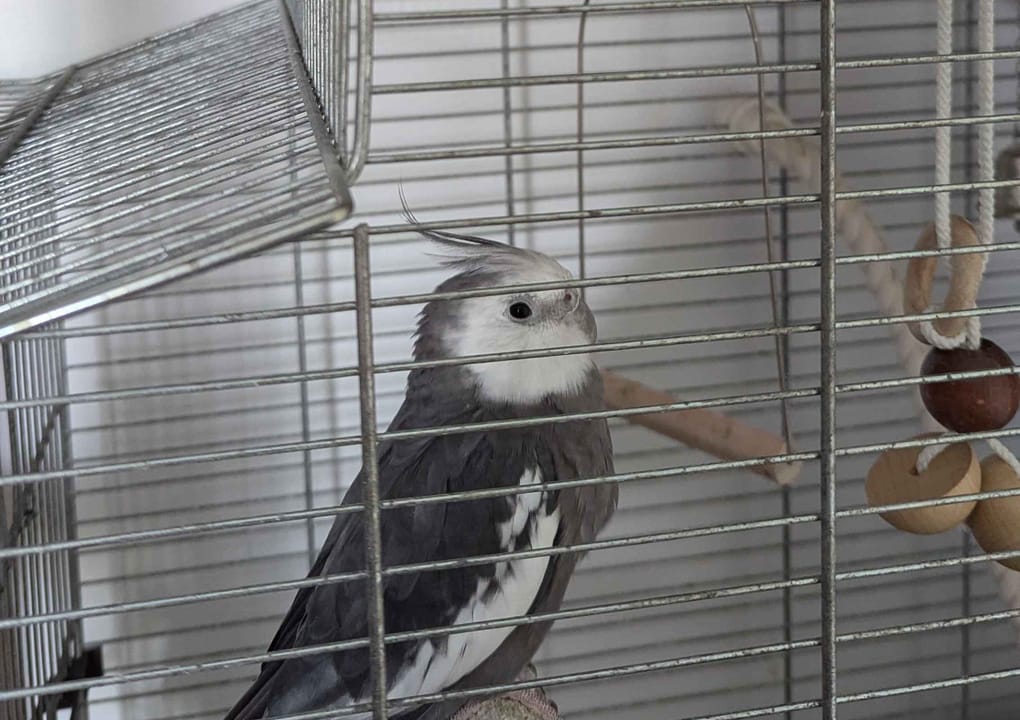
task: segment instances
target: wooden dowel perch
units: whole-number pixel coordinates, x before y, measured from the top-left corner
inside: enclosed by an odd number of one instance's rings
[[[487,699],[470,701],[453,716],[452,720],[557,720],[559,716],[557,706],[544,692],[540,687],[515,691]],[[537,679],[537,673],[532,665],[528,665],[517,678],[518,682],[524,681],[529,682]]]
[[[717,411],[703,408],[695,408],[626,416],[628,421],[642,426],[724,460],[746,460],[788,453],[788,448],[782,438],[768,431],[749,425]],[[656,390],[607,370],[602,370],[607,408],[614,410],[666,405],[678,402],[672,395]],[[747,469],[772,479],[781,485],[790,485],[800,475],[801,462],[754,465]]]

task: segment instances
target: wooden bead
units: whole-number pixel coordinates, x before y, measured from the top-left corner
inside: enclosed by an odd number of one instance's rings
[[[1020,496],[984,500],[980,501],[968,521],[976,541],[985,552],[1002,552],[1012,550],[1020,550]],[[982,491],[988,492],[1020,489],[1020,479],[1006,462],[996,455],[992,455],[981,462],[982,476]],[[1003,565],[1014,570],[1020,571],[1020,556],[998,561]]]
[[[865,489],[869,505],[875,506],[931,500],[979,492],[981,478],[980,465],[969,443],[957,442],[948,446],[934,458],[923,473],[916,473],[916,463],[922,448],[915,447],[889,450],[882,454],[871,467],[866,480]],[[881,512],[882,518],[898,529],[917,534],[933,534],[946,531],[964,522],[977,504],[972,501],[959,503]],[[918,437],[933,437],[934,433]]]
[[[990,431],[1005,427],[1016,414],[1020,403],[1020,378],[1015,374],[930,383],[921,386],[920,393],[925,406],[935,419],[947,428],[960,433]],[[953,350],[932,349],[925,358],[921,370],[923,376],[1008,368],[1013,367],[1013,361],[1007,353],[990,340],[983,339],[978,350],[960,348]]]

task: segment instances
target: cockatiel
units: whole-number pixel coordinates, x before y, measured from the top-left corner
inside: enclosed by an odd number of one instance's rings
[[[605,420],[598,419],[379,442],[379,489],[382,500],[597,477],[613,473],[611,440]],[[382,514],[382,556],[385,567],[591,542],[611,517],[617,502],[616,484],[593,485],[475,500],[385,509]],[[391,431],[542,416],[550,417],[604,409],[601,378],[589,353],[415,369],[409,375],[404,402],[389,427]],[[445,570],[383,576],[385,632],[398,633],[558,610],[579,555],[575,552]],[[592,344],[596,338],[596,321],[577,288],[429,301],[419,316],[413,358],[420,361],[483,354]],[[385,650],[389,699],[512,682],[538,649],[551,621],[388,643]],[[243,720],[341,708],[371,698],[368,650],[362,647],[264,663],[254,684],[229,712],[225,720]],[[435,288],[439,293],[573,279],[566,269],[544,254],[470,236],[421,231],[456,254],[445,263],[457,273]],[[367,588],[363,580],[301,588],[270,646],[270,652],[367,637]],[[365,570],[362,512],[338,515],[308,577]],[[446,720],[466,701],[449,701],[392,709],[389,716],[403,720]],[[359,474],[343,501],[360,503],[364,472]]]

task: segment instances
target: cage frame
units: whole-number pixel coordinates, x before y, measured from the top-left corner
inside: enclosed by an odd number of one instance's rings
[[[758,328],[736,333],[711,333],[660,339],[664,344],[698,342],[721,337],[771,336],[781,340],[795,333],[818,332],[822,340],[822,360],[817,391],[821,406],[821,445],[817,451],[795,452],[748,461],[731,461],[691,467],[683,472],[742,467],[772,462],[818,460],[821,468],[821,503],[818,518],[788,515],[768,521],[769,527],[788,527],[798,523],[818,521],[821,531],[821,574],[816,578],[789,578],[785,587],[763,583],[728,589],[733,592],[754,592],[767,586],[784,590],[817,581],[823,595],[821,635],[817,639],[793,641],[791,637],[781,644],[659,664],[660,669],[690,662],[710,662],[721,659],[791,651],[803,647],[820,647],[823,661],[819,700],[786,703],[745,713],[714,715],[713,720],[820,709],[825,720],[835,719],[838,703],[878,697],[889,689],[847,696],[839,696],[835,660],[839,643],[867,637],[882,637],[881,631],[840,635],[836,629],[836,583],[873,572],[908,572],[907,567],[838,572],[836,525],[841,518],[878,512],[889,508],[838,508],[836,502],[836,467],[840,457],[900,447],[935,445],[937,440],[895,442],[843,448],[836,441],[836,406],[838,394],[856,390],[898,387],[946,379],[903,377],[868,383],[838,383],[836,375],[836,335],[840,330],[919,319],[934,319],[953,315],[939,312],[889,319],[840,320],[836,311],[836,273],[839,266],[876,261],[877,257],[838,258],[836,252],[836,206],[840,200],[876,198],[897,195],[1016,187],[1019,183],[1011,179],[981,182],[972,179],[947,185],[860,191],[839,190],[836,183],[836,141],[840,132],[866,132],[899,127],[973,126],[990,120],[976,117],[846,126],[837,123],[837,70],[913,63],[968,62],[979,60],[1020,58],[1020,51],[960,52],[948,58],[931,55],[840,61],[836,51],[836,0],[817,0],[821,14],[820,34],[821,54],[816,69],[793,63],[766,68],[752,65],[675,71],[673,76],[706,76],[725,71],[752,74],[811,71],[821,73],[821,110],[818,128],[748,133],[709,133],[682,139],[688,143],[733,140],[763,141],[779,137],[814,136],[819,139],[822,159],[820,191],[816,195],[792,194],[784,187],[779,196],[744,200],[661,204],[656,206],[601,209],[519,215],[512,212],[513,198],[508,196],[509,211],[505,215],[472,217],[421,223],[428,229],[486,228],[549,221],[576,221],[616,215],[707,211],[731,207],[784,209],[793,205],[818,204],[822,228],[818,261],[774,261],[706,269],[583,279],[570,286],[592,287],[629,282],[755,272],[781,273],[794,269],[817,268],[822,279],[820,323]],[[475,429],[473,425],[396,433],[377,432],[373,379],[376,373],[403,371],[422,364],[410,363],[376,364],[372,351],[372,310],[402,304],[415,304],[437,296],[433,293],[378,298],[371,293],[370,245],[372,238],[408,231],[407,223],[370,227],[366,225],[328,231],[332,238],[351,241],[357,290],[356,301],[311,310],[315,312],[349,311],[355,313],[358,332],[358,364],[335,371],[334,377],[357,377],[363,430],[359,435],[328,441],[334,445],[360,445],[369,479],[364,505],[324,508],[285,514],[288,521],[344,512],[365,512],[370,524],[366,573],[372,593],[372,635],[363,642],[372,650],[373,698],[362,710],[371,709],[374,718],[386,718],[387,708],[398,708],[410,701],[386,703],[382,648],[388,639],[381,624],[381,585],[384,574],[407,568],[382,568],[378,547],[380,511],[396,504],[379,498],[374,450],[380,438],[410,437]],[[570,75],[440,83],[405,83],[370,87],[369,95],[474,87],[508,88],[527,83],[577,84],[642,79],[631,73],[576,74]],[[721,3],[717,0],[647,0],[643,2],[620,2],[592,6],[576,4],[553,7],[542,12],[570,12],[582,18],[593,12],[618,12],[722,5],[781,5],[805,0],[777,0],[743,3]],[[515,155],[538,152],[586,151],[605,148],[607,143],[579,141],[575,144],[513,146],[449,151],[460,155],[502,153],[509,165]],[[375,14],[369,0],[361,0],[364,16],[380,24],[414,21],[434,22],[464,18],[464,13],[431,12]],[[396,153],[373,154],[369,146],[367,121],[356,135],[351,158],[363,157],[360,165],[396,161]],[[602,677],[599,671],[585,677],[549,678],[488,688],[484,692],[501,692]],[[51,473],[22,472],[0,480],[2,487],[67,477],[68,473],[55,470]],[[677,402],[658,410],[680,410],[698,407],[722,407],[749,401],[750,396],[699,401]],[[968,568],[974,563],[1007,555],[986,553],[944,560],[945,566],[959,566],[965,583]],[[218,668],[241,660],[252,663],[279,657],[271,653],[244,658],[193,664],[186,671]],[[105,542],[133,542],[174,534],[170,532],[151,531],[100,538]],[[525,353],[496,353],[448,362],[455,365],[535,356]],[[748,528],[748,522],[680,531],[679,536],[731,532]],[[1009,611],[986,617],[973,616],[946,620],[943,627],[966,627],[971,623],[1020,615]],[[964,693],[971,682],[1020,675],[1020,667],[1010,674],[996,673],[994,678],[975,675],[947,682],[949,686],[960,686]],[[127,678],[62,682],[50,690],[76,690]],[[62,338],[74,332],[55,327],[24,333],[30,338]],[[640,140],[616,141],[619,147],[675,143],[677,139],[662,138],[644,143]],[[9,411],[40,406],[40,401],[6,401],[0,407]],[[137,673],[137,678],[157,677],[185,671],[185,666]],[[890,253],[882,259],[945,255],[944,251]],[[75,470],[70,474],[111,472],[121,468],[116,463]],[[966,434],[965,439],[1015,436],[1019,430]],[[204,533],[237,526],[237,522],[215,521],[196,531]],[[815,389],[767,393],[767,399],[784,400]],[[969,312],[964,316],[1016,311],[1020,305]],[[446,294],[458,297],[506,293],[507,287],[489,291]],[[626,417],[637,412],[608,411],[594,415],[566,417]],[[565,349],[559,354],[610,349],[605,342],[592,347]],[[503,18],[530,11],[505,9],[483,12]],[[626,482],[641,472],[590,480]],[[334,108],[331,122],[333,128],[346,126],[346,119]],[[936,687],[939,683],[926,683],[894,691],[915,692]],[[318,447],[321,441],[305,440],[292,449],[304,451]],[[281,514],[243,520],[252,524],[281,520]],[[610,546],[617,541],[599,541],[586,548],[567,548],[567,552]],[[922,630],[909,626],[886,628],[888,635]],[[998,115],[993,122],[1018,122],[1020,114]],[[1020,250],[1020,243],[1000,243],[993,251]],[[640,346],[644,341],[610,343],[617,349]],[[509,422],[486,426],[493,429],[519,426],[529,421]],[[371,46],[371,25],[361,28],[365,46]],[[85,609],[61,615],[66,619],[88,617]],[[299,581],[286,584],[290,588],[306,587],[319,581]],[[546,283],[530,289],[564,288],[565,283]],[[362,62],[357,72],[371,74],[371,62]],[[73,399],[65,392],[50,400],[69,402]],[[444,563],[425,564],[415,569],[440,568]],[[574,617],[578,611],[564,611],[555,617]],[[28,553],[0,553],[0,558],[17,557]],[[536,618],[514,618],[513,622],[534,622]],[[990,375],[982,370],[966,377],[982,377]],[[253,452],[282,451],[278,448],[260,448]],[[73,541],[73,547],[85,547],[86,541]],[[193,458],[179,457],[170,462],[187,462]],[[23,696],[0,692],[0,698]],[[487,626],[457,628],[462,632]],[[926,623],[923,629],[938,627],[937,623]],[[192,322],[217,322],[213,317]],[[444,693],[429,699],[454,697]],[[239,387],[250,380],[238,378]],[[334,716],[332,712],[308,717]],[[17,625],[0,623],[0,629]],[[472,561],[492,562],[492,557]],[[370,103],[359,104],[359,113]],[[357,158],[350,165],[359,170]],[[197,596],[180,599],[193,602]],[[642,667],[637,673],[656,668]],[[209,387],[225,386],[219,381]],[[607,611],[596,607],[592,613]],[[978,497],[1004,496],[983,494]]]

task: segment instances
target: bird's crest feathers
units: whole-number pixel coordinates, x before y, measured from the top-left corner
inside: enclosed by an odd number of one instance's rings
[[[463,271],[485,271],[505,273],[517,276],[538,275],[553,275],[553,277],[537,277],[534,281],[566,279],[570,277],[553,259],[538,252],[516,247],[491,239],[439,230],[424,228],[409,207],[402,188],[399,189],[404,218],[419,234],[441,246],[442,252],[431,254],[439,258],[443,265]]]

